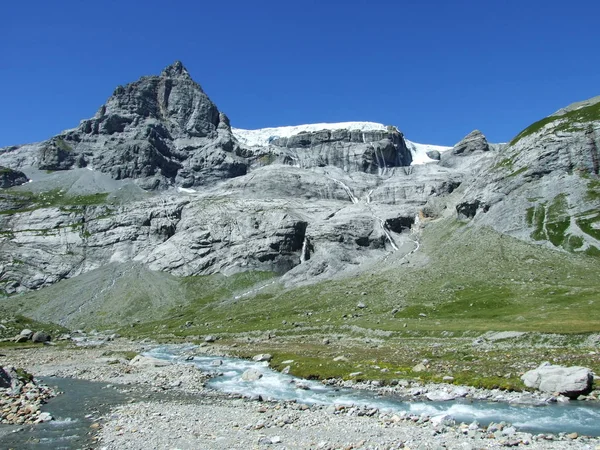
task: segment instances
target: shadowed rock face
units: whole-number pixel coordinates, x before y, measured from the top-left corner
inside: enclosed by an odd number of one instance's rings
[[[9,188],[14,186],[18,186],[27,182],[28,180],[27,176],[23,173],[19,171],[0,166],[0,188]]]
[[[458,143],[454,147],[451,153],[455,155],[459,155],[472,153],[476,151],[489,151],[489,145],[484,135],[478,130],[475,130],[470,133]]]

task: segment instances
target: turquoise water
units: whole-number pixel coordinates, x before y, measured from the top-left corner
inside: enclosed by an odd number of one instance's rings
[[[192,347],[169,346],[156,348],[146,355],[185,364],[192,364],[205,372],[216,372],[220,374],[209,381],[208,386],[216,390],[253,397],[260,396],[264,399],[294,401],[307,404],[356,406],[376,408],[384,412],[405,412],[419,415],[424,413],[430,416],[448,415],[458,422],[471,422],[475,420],[482,425],[502,421],[510,423],[519,430],[535,433],[545,433],[576,432],[583,435],[600,436],[600,405],[588,402],[577,402],[546,404],[541,406],[517,405],[501,402],[475,401],[464,399],[443,402],[411,401],[389,395],[383,396],[371,391],[334,388],[315,381],[301,379],[272,370],[267,364],[239,359],[208,356],[198,356],[190,361],[185,361],[183,354]],[[252,368],[258,370],[264,375],[258,381],[247,382],[241,379],[242,372]],[[221,365],[215,366],[214,361],[222,361]]]
[[[94,418],[106,413],[114,406],[125,402],[129,398],[124,394],[112,388],[107,388],[107,384],[81,380],[61,378],[48,378],[43,380],[48,386],[55,387],[63,393],[50,400],[41,410],[52,414],[55,420],[43,424],[14,426],[10,425],[0,425],[0,448],[5,449],[13,448],[18,449],[72,449],[91,448],[92,442],[89,438],[90,427]]]

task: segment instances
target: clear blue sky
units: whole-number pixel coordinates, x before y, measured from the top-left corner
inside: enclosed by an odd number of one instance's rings
[[[6,0],[0,18],[0,146],[38,141],[77,125],[81,119],[91,117],[117,86],[135,80],[143,75],[156,74],[174,61],[180,59],[216,104],[238,128],[255,128],[318,122],[365,120],[397,125],[412,141],[452,145],[474,128],[481,129],[492,142],[507,141],[527,125],[572,102],[600,94],[600,2],[596,0],[413,1],[349,0],[260,1],[234,0],[222,1],[108,0],[93,2],[78,0]]]

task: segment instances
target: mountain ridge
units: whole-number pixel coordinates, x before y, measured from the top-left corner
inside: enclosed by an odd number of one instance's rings
[[[405,268],[426,266],[434,253],[426,253],[420,242],[427,233],[441,233],[439,223],[449,223],[456,234],[462,226],[476,235],[485,228],[521,240],[535,255],[537,246],[584,257],[600,254],[598,175],[596,167],[600,121],[580,114],[597,103],[586,104],[539,128],[524,131],[510,144],[492,144],[476,129],[452,147],[417,144],[407,140],[397,128],[369,122],[306,125],[255,130],[235,129],[180,63],[174,63],[157,76],[147,76],[116,90],[94,117],[42,143],[0,149],[0,165],[24,172],[15,186],[0,190],[0,291],[10,299],[69,279],[78,293],[77,278],[86,274],[106,289],[114,264],[139,266],[137,280],[147,279],[146,271],[159,271],[178,278],[265,273],[274,274],[283,290],[349,279],[394,261],[400,274]],[[137,299],[162,290],[158,287],[132,296]]]

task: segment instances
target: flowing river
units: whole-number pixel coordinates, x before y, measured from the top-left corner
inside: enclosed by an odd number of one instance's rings
[[[252,397],[261,397],[265,400],[294,401],[305,404],[353,406],[378,409],[382,412],[399,413],[418,415],[425,414],[431,417],[446,415],[458,422],[478,422],[484,426],[492,422],[508,422],[520,431],[535,433],[545,433],[576,432],[582,435],[600,436],[600,407],[597,403],[573,401],[565,404],[557,403],[539,406],[510,404],[505,402],[479,401],[464,399],[440,402],[428,401],[410,401],[391,395],[382,395],[372,391],[327,386],[317,381],[307,380],[280,373],[269,368],[266,362],[257,362],[233,358],[210,356],[196,356],[191,360],[187,355],[196,347],[192,346],[162,346],[143,354],[178,364],[190,364],[205,372],[214,373],[214,377],[209,380],[208,387],[222,392]],[[71,379],[48,378],[43,380],[50,386],[55,386],[64,393],[52,399],[41,409],[51,412],[55,420],[44,424],[20,426],[0,425],[0,448],[59,449],[87,448],[94,445],[89,440],[90,425],[117,405],[140,398],[153,398],[155,394],[143,391],[136,393],[103,383]],[[262,377],[255,381],[242,381],[242,374],[249,369],[256,369],[262,373]]]
[[[219,391],[253,397],[261,396],[265,400],[295,401],[306,404],[337,405],[376,408],[383,412],[403,412],[419,415],[424,413],[430,416],[448,415],[457,422],[468,422],[476,421],[483,425],[502,421],[510,423],[519,430],[534,433],[545,433],[576,432],[582,435],[600,436],[600,404],[574,401],[567,403],[555,403],[538,406],[513,404],[504,402],[480,401],[465,399],[439,402],[429,401],[410,401],[389,395],[382,395],[372,391],[326,386],[320,382],[302,379],[281,373],[269,368],[267,362],[257,362],[234,358],[227,358],[211,356],[196,356],[191,360],[186,360],[185,354],[194,347],[165,346],[156,348],[145,355],[178,363],[193,364],[201,370],[219,374],[208,382],[208,386]],[[256,381],[243,381],[241,376],[247,369],[256,369],[264,375]]]

